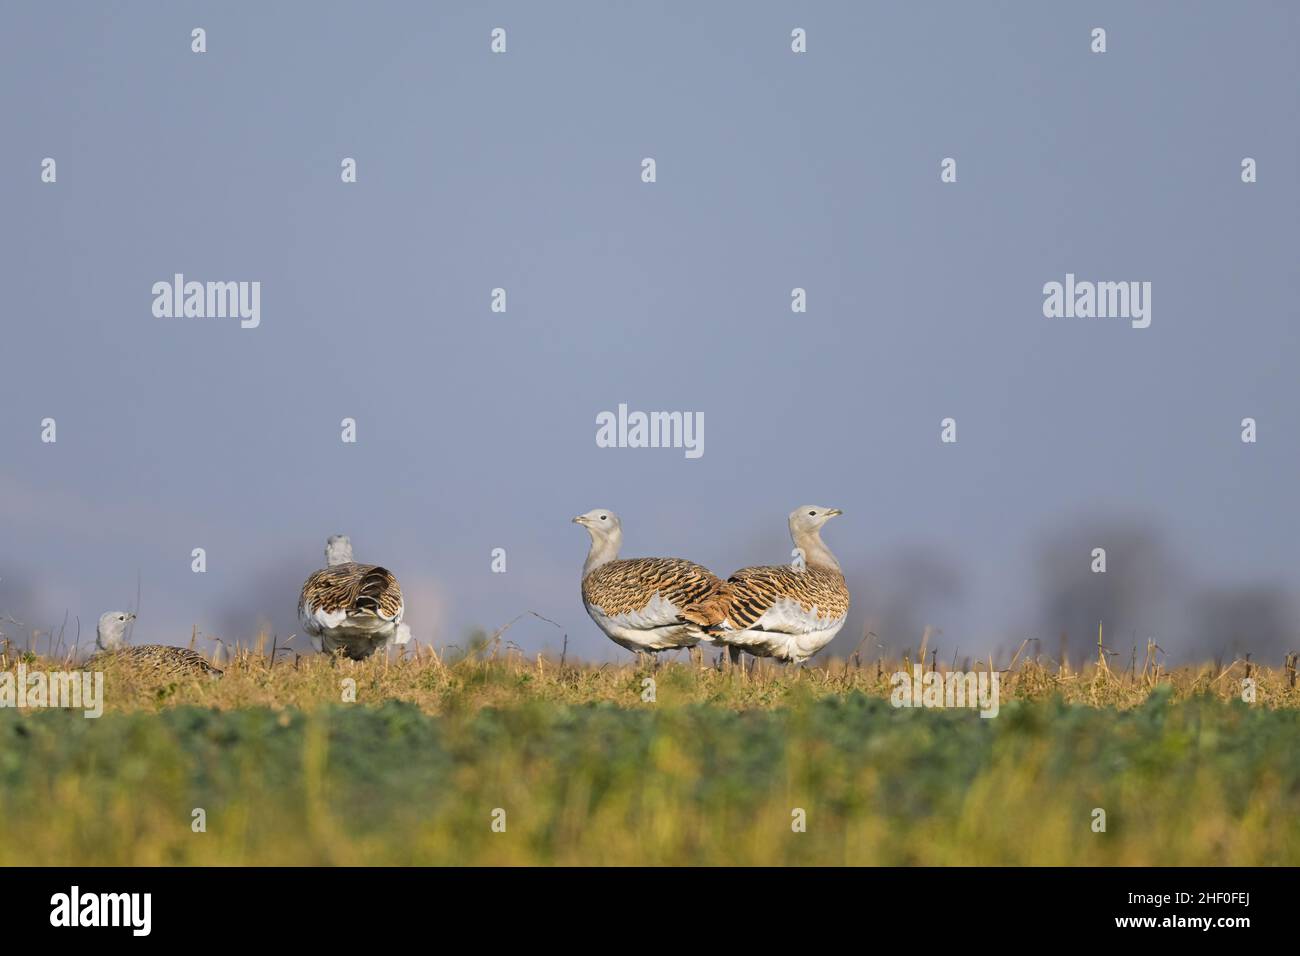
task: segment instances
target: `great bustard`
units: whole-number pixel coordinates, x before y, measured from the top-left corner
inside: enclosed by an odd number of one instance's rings
[[[195,676],[221,677],[222,672],[193,650],[169,645],[127,645],[125,639],[127,625],[137,617],[133,612],[109,611],[100,616],[96,631],[96,644],[99,649],[84,665],[84,669],[91,671],[109,666],[124,665],[152,676],[164,678]]]
[[[400,586],[392,573],[383,567],[353,562],[350,540],[345,535],[334,535],[328,539],[325,552],[327,567],[313,573],[302,587],[299,603],[299,620],[316,650],[332,653],[337,651],[354,660],[361,660],[391,643],[402,644],[409,642],[411,634],[409,627],[402,623],[404,607]]]
[[[636,653],[690,647],[709,639],[703,628],[722,623],[724,608],[719,579],[704,567],[688,560],[675,558],[648,558],[618,559],[623,534],[619,517],[608,509],[596,509],[571,519],[588,530],[592,543],[583,570],[581,589],[585,609],[603,632],[619,645]]]
[[[732,662],[738,661],[741,651],[785,661],[802,662],[824,648],[844,625],[849,605],[849,593],[839,563],[821,538],[821,528],[829,519],[842,513],[839,509],[806,505],[791,512],[788,522],[791,537],[798,551],[791,565],[747,567],[736,572],[725,582],[726,610],[722,624],[708,629],[717,643],[727,645]]]

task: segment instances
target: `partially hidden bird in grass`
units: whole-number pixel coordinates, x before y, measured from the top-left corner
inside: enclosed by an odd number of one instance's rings
[[[406,644],[411,638],[410,627],[403,623],[404,607],[401,589],[394,575],[387,568],[354,562],[350,540],[344,535],[333,535],[327,541],[325,552],[327,567],[313,573],[302,587],[298,608],[300,623],[317,651],[340,653],[353,660],[365,659],[377,650],[391,644]]]
[[[791,565],[746,567],[734,573],[724,584],[726,607],[723,622],[707,629],[717,644],[727,645],[732,662],[739,662],[741,652],[800,664],[828,645],[844,624],[849,606],[849,592],[838,561],[821,538],[821,528],[831,518],[842,514],[840,509],[809,505],[795,509],[789,516],[788,527],[796,549]]]
[[[689,560],[677,558],[618,558],[623,538],[620,518],[609,509],[596,509],[571,519],[588,530],[592,541],[582,574],[581,591],[585,608],[600,629],[614,642],[633,652],[642,653],[690,647],[709,639],[705,627],[722,624],[725,609],[720,580],[706,568]]]
[[[134,612],[110,611],[100,615],[96,631],[96,645],[100,650],[86,661],[84,668],[91,671],[117,665],[127,666],[138,672],[161,678],[194,677],[198,676],[219,677],[223,672],[209,663],[204,657],[190,649],[168,645],[128,645],[125,637],[128,625],[136,619]]]

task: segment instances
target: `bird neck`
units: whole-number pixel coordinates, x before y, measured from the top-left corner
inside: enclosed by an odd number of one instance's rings
[[[838,561],[822,540],[819,530],[795,532],[792,536],[795,546],[802,551],[806,564],[831,567],[837,571],[841,570]]]
[[[583,570],[584,577],[600,566],[617,559],[621,546],[621,531],[616,531],[615,533],[599,537],[592,535],[591,545]]]

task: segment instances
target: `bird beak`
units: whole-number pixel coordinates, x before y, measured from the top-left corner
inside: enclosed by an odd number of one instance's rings
[[[832,508],[827,511],[827,516],[838,516],[843,514],[843,510],[836,508]]]
[[[584,522],[584,516],[578,515],[571,519],[572,523],[583,524]]]

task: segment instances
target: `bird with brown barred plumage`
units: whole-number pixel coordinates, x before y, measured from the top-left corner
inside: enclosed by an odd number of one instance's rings
[[[315,649],[328,653],[341,653],[352,660],[362,660],[389,644],[406,644],[411,638],[410,627],[402,622],[405,610],[401,590],[397,580],[386,568],[354,562],[349,538],[344,535],[332,535],[327,541],[325,552],[327,566],[309,576],[300,593],[299,618]]]
[[[608,509],[596,509],[571,519],[586,528],[592,540],[583,571],[581,589],[584,606],[599,628],[618,645],[637,653],[691,647],[709,639],[705,628],[723,623],[725,610],[720,581],[709,569],[688,560],[676,558],[618,558],[623,538],[620,518]]]
[[[849,606],[849,592],[840,565],[821,538],[821,528],[830,518],[843,514],[840,509],[804,505],[790,513],[787,524],[796,549],[791,565],[747,567],[737,571],[723,583],[726,609],[722,622],[707,629],[714,642],[728,646],[731,662],[739,662],[741,652],[800,664],[829,644],[845,623]]]
[[[85,669],[93,671],[119,666],[129,667],[135,672],[162,679],[173,679],[187,677],[219,677],[224,673],[191,649],[168,645],[127,645],[125,638],[126,627],[137,618],[133,612],[109,611],[100,616],[96,631],[96,644],[99,649],[84,665]]]

